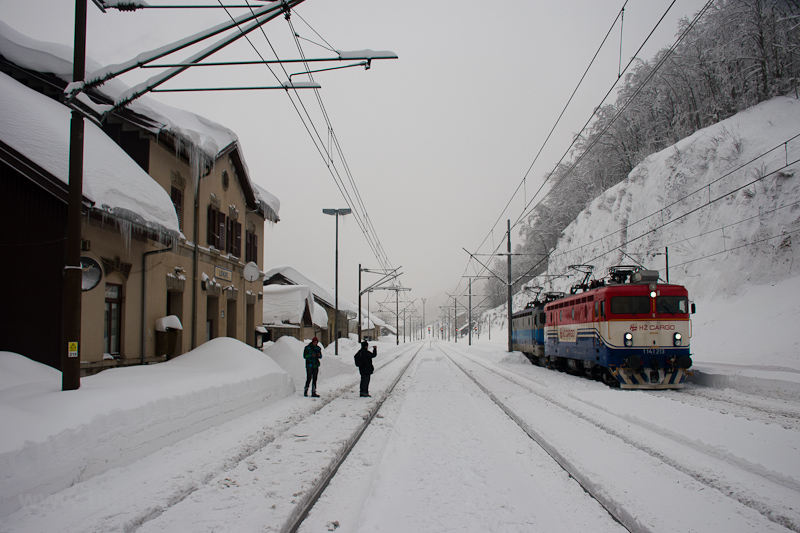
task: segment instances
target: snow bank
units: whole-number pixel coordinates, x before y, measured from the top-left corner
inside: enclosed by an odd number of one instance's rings
[[[0,392],[4,389],[16,386],[40,382],[61,382],[61,372],[47,365],[42,364],[15,353],[7,352],[0,352],[0,384]]]
[[[693,328],[692,344],[693,358],[697,364],[721,364],[746,365],[755,369],[800,371],[800,337],[797,332],[797,318],[800,314],[800,302],[797,297],[800,293],[800,276],[767,285],[741,287],[738,294],[728,296],[722,295],[700,306],[698,313],[692,316]]]
[[[16,354],[0,353],[0,417],[5,427],[16,429],[0,433],[0,517],[21,508],[20,493],[42,498],[115,467],[123,466],[190,435],[270,404],[295,392],[290,376],[270,358],[235,339],[219,338],[208,342],[194,350],[162,364],[112,369],[82,379],[81,389],[61,392],[61,374]]]

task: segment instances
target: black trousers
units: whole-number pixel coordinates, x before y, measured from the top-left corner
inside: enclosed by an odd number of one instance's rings
[[[306,367],[307,380],[306,381],[304,390],[307,391],[309,387],[309,384],[312,384],[312,394],[316,392],[317,381],[319,369],[319,367]]]
[[[367,372],[361,372],[361,376],[360,393],[363,394],[368,394],[369,385],[371,373]]]

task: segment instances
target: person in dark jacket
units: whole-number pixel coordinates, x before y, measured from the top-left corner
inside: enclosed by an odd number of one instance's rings
[[[304,396],[308,396],[308,390],[310,383],[312,387],[312,397],[319,397],[316,392],[318,374],[322,353],[321,349],[318,345],[318,338],[314,337],[311,342],[304,349],[303,356],[305,360],[306,372],[307,378],[304,390]]]
[[[360,397],[370,397],[369,388],[370,377],[374,370],[372,359],[376,357],[377,353],[377,348],[373,346],[373,352],[368,351],[368,341],[362,341],[360,350],[354,356],[356,366],[358,367],[361,375],[360,393]]]

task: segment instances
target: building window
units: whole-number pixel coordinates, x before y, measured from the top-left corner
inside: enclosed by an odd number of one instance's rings
[[[253,231],[246,231],[245,244],[245,262],[248,262],[252,261],[257,263],[258,251],[258,238],[257,234]]]
[[[171,186],[171,197],[177,216],[180,230],[183,231],[184,228],[182,222],[183,195],[183,191],[175,186]]]
[[[225,245],[225,214],[220,212],[215,206],[209,204],[207,223],[207,241],[209,245],[221,251],[224,251]]]
[[[122,286],[117,284],[107,284],[105,292],[104,342],[104,352],[113,355],[120,355],[122,296]]]
[[[237,257],[241,257],[241,237],[242,225],[218,210],[215,206],[209,204],[207,223],[207,243],[222,252],[230,254]]]

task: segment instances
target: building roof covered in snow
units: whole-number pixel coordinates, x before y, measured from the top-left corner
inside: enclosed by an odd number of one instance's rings
[[[180,231],[176,212],[168,193],[161,187],[94,123],[87,121],[85,125],[83,196],[93,208],[154,231],[178,235]],[[0,142],[37,165],[62,183],[65,189],[68,181],[70,122],[71,112],[67,107],[23,85],[4,74],[0,74]]]
[[[308,286],[315,297],[330,307],[334,307],[335,303],[335,290],[301,273],[293,267],[286,265],[277,266],[265,271],[264,278],[266,283],[276,276],[280,276],[292,284]],[[358,306],[340,296],[338,303],[339,310],[348,313],[351,317],[356,318],[359,311]],[[362,307],[362,328],[372,327],[374,325],[381,326],[385,323],[376,316],[369,314]],[[371,326],[368,322],[370,318],[372,322]]]
[[[297,285],[270,285],[263,288],[263,323],[268,325],[273,324],[279,325],[284,323],[303,324],[305,312],[308,312],[313,324],[327,330],[328,322],[328,316],[323,307],[316,304],[309,286]]]
[[[266,219],[277,222],[279,218],[280,203],[276,197],[253,184],[236,134],[228,128],[194,113],[167,105],[142,95],[127,105],[120,113],[127,113],[138,126],[162,138],[168,135],[175,137],[176,147],[191,145],[211,161],[237,153],[235,162],[243,174],[240,178],[245,190],[249,189],[255,200],[264,209]],[[41,73],[51,74],[63,82],[64,87],[72,81],[72,47],[36,40],[21,34],[0,20],[0,55],[10,62],[22,68]],[[111,104],[131,89],[119,79],[112,79],[90,91],[92,98],[83,93],[77,100],[84,109],[100,114],[112,108]],[[87,80],[93,72],[101,70],[102,66],[91,58],[86,57]]]

